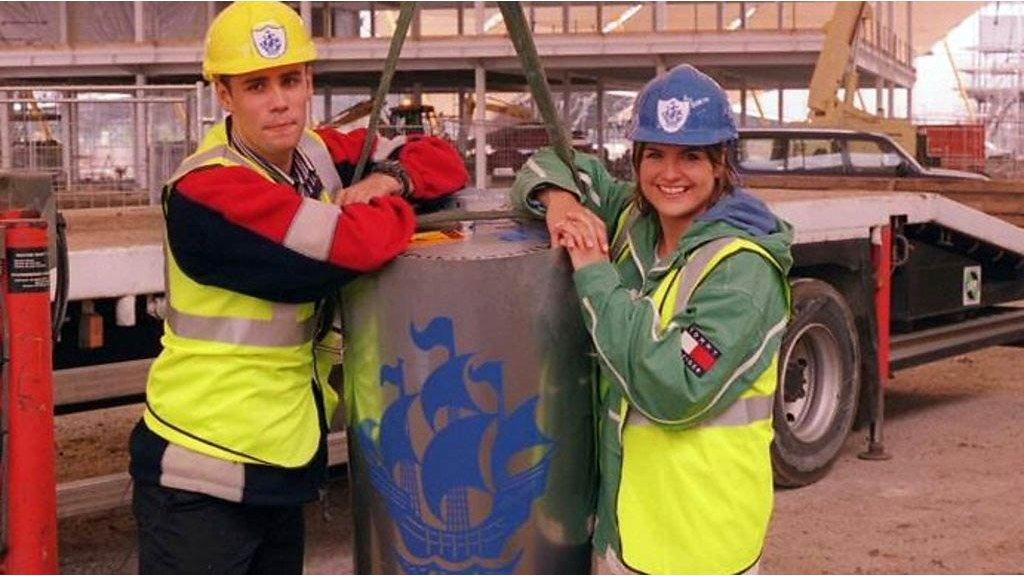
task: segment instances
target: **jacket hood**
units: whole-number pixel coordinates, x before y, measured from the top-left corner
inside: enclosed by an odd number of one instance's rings
[[[793,262],[790,250],[793,238],[793,227],[773,214],[765,203],[742,188],[736,188],[695,220],[694,224],[684,236],[681,248],[688,253],[693,247],[724,236],[736,236],[748,239],[758,244],[771,254],[787,274]]]

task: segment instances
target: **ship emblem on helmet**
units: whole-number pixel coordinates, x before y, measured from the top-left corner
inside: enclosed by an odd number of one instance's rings
[[[369,473],[370,481],[397,526],[396,559],[404,574],[457,573],[514,573],[524,551],[522,539],[512,537],[529,518],[532,503],[545,492],[554,444],[539,429],[536,422],[538,395],[513,403],[506,395],[503,360],[477,360],[474,353],[457,353],[453,319],[442,316],[431,319],[423,329],[410,324],[410,339],[421,354],[409,359],[413,366],[428,362],[434,367],[422,382],[408,381],[404,358],[398,357],[395,364],[381,366],[380,381],[383,395],[390,399],[379,420],[363,419],[357,427],[359,454]]]
[[[679,131],[686,123],[691,111],[706,103],[709,98],[702,98],[697,100],[669,98],[670,99],[659,99],[657,106],[658,121],[662,130],[667,133],[674,133]]]
[[[681,101],[675,98],[659,100],[657,106],[659,125],[665,132],[674,133],[678,131],[685,123],[690,111],[690,101]]]
[[[265,58],[272,59],[278,58],[284,54],[287,48],[286,34],[284,28],[275,24],[266,24],[258,28],[255,28],[252,32],[253,42],[259,54]]]

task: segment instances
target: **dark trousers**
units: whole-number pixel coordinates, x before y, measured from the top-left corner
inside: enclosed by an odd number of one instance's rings
[[[304,523],[302,506],[259,506],[230,502],[202,494],[153,485],[135,484],[133,498],[133,510],[138,527],[139,574],[301,574],[303,569]]]

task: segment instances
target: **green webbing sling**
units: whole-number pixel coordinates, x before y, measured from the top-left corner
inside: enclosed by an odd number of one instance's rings
[[[574,162],[574,154],[565,127],[558,121],[553,100],[544,70],[539,60],[534,41],[520,2],[498,2],[499,7],[511,40],[521,61],[521,65],[532,94],[547,130],[553,148],[559,158],[569,167],[578,190],[585,191]]]
[[[400,3],[400,11],[386,61],[382,71],[379,84],[373,99],[367,131],[367,136],[364,141],[359,160],[353,175],[352,184],[360,181],[371,154],[373,144],[376,139],[376,134],[384,101],[389,91],[400,53],[416,8],[415,2],[405,1]]]
[[[549,86],[521,5],[517,2],[498,2],[509,36],[518,55],[528,84],[548,133],[553,148],[558,156],[569,168],[578,189],[584,191],[583,186],[574,162],[574,154],[566,130],[558,120]],[[401,2],[399,16],[378,87],[375,93],[369,118],[368,135],[364,143],[352,182],[358,182],[361,178],[369,159],[379,123],[381,110],[392,81],[400,53],[416,8],[415,2]],[[456,212],[440,212],[429,217],[421,216],[419,230],[435,229],[441,225],[466,220],[503,218],[513,218],[519,215],[513,211],[480,213],[460,211]]]

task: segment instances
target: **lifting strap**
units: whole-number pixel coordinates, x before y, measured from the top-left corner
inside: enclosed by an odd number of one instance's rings
[[[534,41],[520,2],[498,2],[511,41],[520,59],[522,68],[556,154],[568,167],[579,192],[584,194],[588,191],[583,185],[574,161],[574,154],[565,127],[558,121],[553,100],[543,67],[540,62]]]
[[[555,152],[570,170],[578,190],[582,193],[586,191],[574,162],[574,154],[565,127],[558,120],[552,95],[520,2],[497,2],[511,41],[520,59],[532,95],[540,113]],[[353,178],[353,184],[360,180],[370,156],[384,101],[390,87],[401,51],[416,7],[413,1],[403,1],[400,5],[400,12],[377,90],[375,94],[369,119],[368,131]]]
[[[381,111],[392,81],[400,53],[416,8],[415,1],[403,1],[400,5],[400,11],[395,31],[392,37],[388,55],[374,96],[367,129],[367,133],[351,183],[354,184],[361,179],[371,154],[372,148],[376,140]]]

